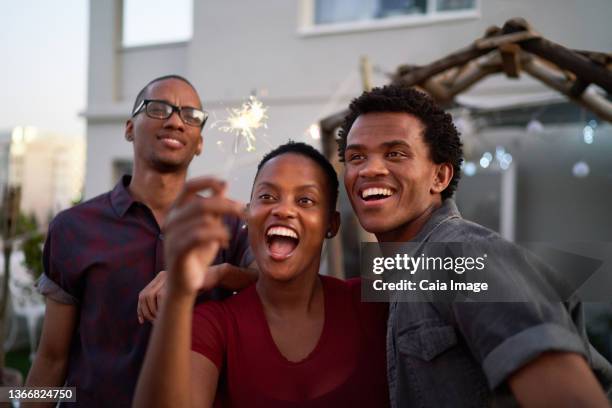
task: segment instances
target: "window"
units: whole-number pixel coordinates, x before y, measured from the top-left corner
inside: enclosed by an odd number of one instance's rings
[[[474,15],[477,9],[477,0],[302,0],[310,3],[312,17],[309,22],[305,22],[307,26],[314,28],[323,26],[358,25],[370,24],[370,26],[389,21],[418,21],[425,20],[430,21],[439,18],[451,18],[463,15]]]
[[[123,34],[122,43],[123,47],[130,47],[187,41],[191,39],[193,31],[193,0],[175,0],[171,2],[160,0],[123,0]]]
[[[447,11],[466,10],[475,9],[475,0],[436,0],[436,11]]]

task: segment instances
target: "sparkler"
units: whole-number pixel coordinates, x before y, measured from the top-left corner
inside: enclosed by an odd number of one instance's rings
[[[235,134],[234,153],[237,153],[241,138],[245,140],[247,144],[246,152],[251,152],[255,150],[256,137],[254,132],[260,128],[267,128],[266,120],[269,118],[266,113],[268,108],[254,96],[250,96],[248,101],[242,104],[241,108],[232,108],[228,110],[229,114],[228,118],[224,121],[220,121],[220,125],[218,129],[224,132]]]

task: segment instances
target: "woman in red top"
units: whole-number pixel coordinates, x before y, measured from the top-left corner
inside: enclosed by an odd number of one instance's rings
[[[168,272],[168,292],[157,320],[136,391],[135,406],[235,406],[296,407],[362,406],[375,407],[388,405],[385,363],[386,305],[360,303],[360,281],[345,281],[318,275],[323,241],[334,236],[339,229],[339,214],[335,210],[338,187],[336,174],[329,162],[310,145],[289,142],[266,155],[258,166],[247,214],[250,243],[260,270],[257,283],[225,301],[204,303],[193,310],[194,299],[199,289],[213,285],[216,277],[207,275],[207,268],[220,246],[227,245],[229,238],[221,223],[221,216],[229,212],[240,213],[240,206],[224,197],[224,183],[211,179],[197,179],[188,183],[179,198],[166,226],[165,253]],[[205,188],[212,193],[207,199],[195,194]]]

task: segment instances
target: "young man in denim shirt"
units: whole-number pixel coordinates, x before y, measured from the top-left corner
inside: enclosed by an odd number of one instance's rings
[[[524,302],[403,302],[391,296],[387,336],[388,376],[392,407],[451,407],[501,405],[550,406],[609,406],[592,368],[606,363],[589,346],[583,327],[577,326],[575,310],[570,310],[560,302],[550,302],[534,288],[527,288]],[[497,259],[492,261],[492,268],[526,271],[540,267],[520,256],[504,256],[521,250],[486,228],[462,219],[451,197],[459,181],[462,146],[450,115],[443,111],[427,96],[417,91],[392,85],[366,92],[353,101],[340,133],[339,146],[340,159],[345,162],[345,187],[359,221],[367,231],[375,234],[379,243],[480,242],[499,249]],[[512,276],[499,273],[498,277],[512,281]],[[599,380],[604,376],[596,370]]]

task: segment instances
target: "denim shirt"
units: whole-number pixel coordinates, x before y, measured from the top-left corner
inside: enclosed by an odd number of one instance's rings
[[[529,302],[446,302],[402,302],[391,298],[387,331],[387,357],[390,398],[392,407],[453,407],[518,406],[506,382],[512,373],[544,352],[552,350],[579,353],[586,358],[605,387],[609,387],[609,364],[589,345],[584,327],[580,302],[550,302],[535,293]],[[504,240],[496,233],[477,224],[462,219],[453,201],[447,198],[412,242],[470,242],[485,240],[518,251],[518,247]],[[512,265],[516,268],[540,268],[536,262]],[[517,263],[516,258],[498,260],[501,265],[510,262]]]

